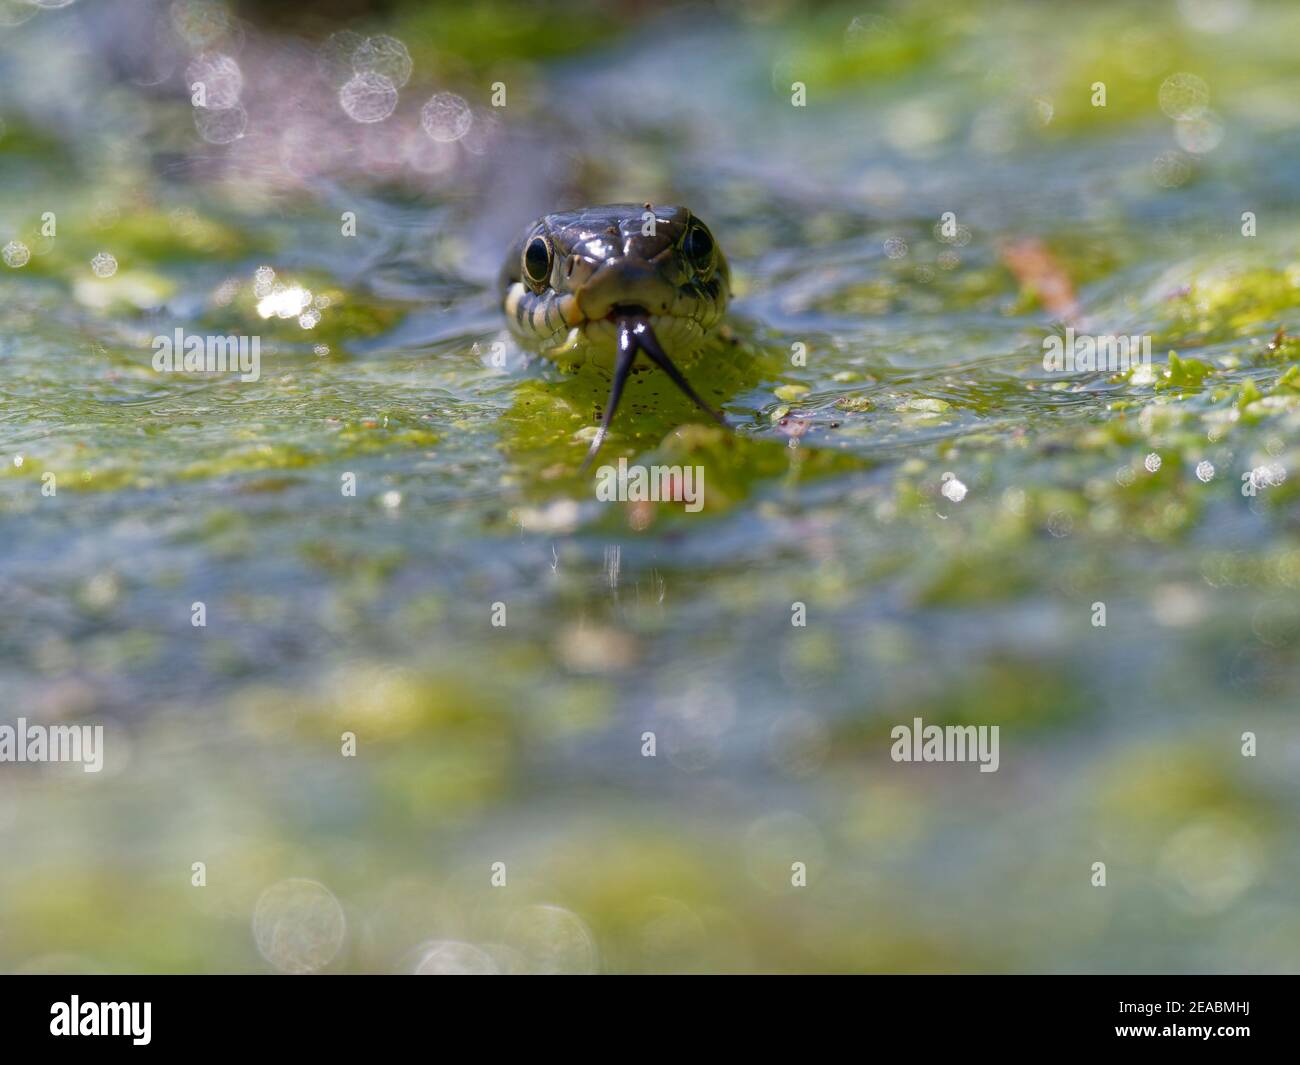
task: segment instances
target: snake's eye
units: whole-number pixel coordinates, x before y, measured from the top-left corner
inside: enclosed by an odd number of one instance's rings
[[[526,246],[523,256],[523,271],[526,279],[535,289],[544,286],[550,274],[552,257],[551,245],[545,238],[539,235],[532,238]]]
[[[683,252],[698,274],[707,274],[713,265],[714,253],[714,242],[708,230],[701,224],[695,222],[687,232],[683,241]]]

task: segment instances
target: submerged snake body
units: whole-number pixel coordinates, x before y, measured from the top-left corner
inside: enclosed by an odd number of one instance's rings
[[[680,359],[693,354],[722,319],[729,294],[730,277],[726,261],[707,228],[685,208],[621,203],[547,215],[528,227],[510,248],[500,275],[500,297],[509,328],[522,345],[559,364],[573,366],[591,362],[611,369],[616,363],[620,318],[632,317],[650,328],[668,354]]]

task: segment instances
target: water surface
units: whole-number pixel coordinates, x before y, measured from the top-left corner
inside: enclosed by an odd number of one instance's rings
[[[0,37],[0,236],[29,250],[0,287],[0,719],[105,723],[106,770],[0,765],[0,965],[19,970],[315,971],[1294,970],[1300,960],[1296,689],[1300,570],[1297,340],[1300,15],[1290,4],[1069,5],[725,6],[645,16],[608,6],[558,24],[502,3],[469,15],[415,4],[350,24],[238,22],[217,5],[102,3],[39,11]],[[576,472],[607,383],[527,360],[501,328],[492,285],[516,228],[549,209],[623,200],[687,204],[711,225],[736,274],[733,340],[708,351],[691,376],[726,412],[734,434],[705,427],[651,374],[635,380],[605,457],[704,466],[706,509],[602,504]],[[1000,769],[891,762],[890,729],[914,720],[1001,727]],[[175,330],[262,337],[261,379],[153,371],[151,338]],[[1045,372],[1042,339],[1065,329],[1152,337],[1153,367],[1130,374]],[[341,100],[358,40],[382,34],[404,42],[413,68],[386,120],[358,122],[384,93]],[[194,108],[185,72],[197,68],[244,110]],[[268,297],[309,316],[259,314]],[[7,0],[0,21],[32,14]]]

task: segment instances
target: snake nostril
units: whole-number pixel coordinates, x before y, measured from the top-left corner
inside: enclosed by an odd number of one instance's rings
[[[566,262],[565,273],[566,278],[572,278],[577,262],[576,256],[569,256]]]

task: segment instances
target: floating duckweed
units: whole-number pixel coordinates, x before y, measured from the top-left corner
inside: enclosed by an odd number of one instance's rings
[[[850,397],[841,397],[834,402],[836,407],[847,412],[865,412],[874,409],[874,404],[869,398],[861,396],[854,396]]]
[[[1154,366],[1148,363],[1143,363],[1132,368],[1130,372],[1130,383],[1135,386],[1141,387],[1153,385],[1156,381],[1156,372]]]
[[[1169,351],[1167,367],[1156,382],[1157,388],[1182,387],[1195,387],[1200,385],[1206,377],[1214,373],[1213,367],[1201,361],[1193,358],[1181,359],[1176,352]],[[1136,378],[1136,366],[1132,380]],[[1150,367],[1145,362],[1141,367]]]
[[[907,400],[903,406],[905,410],[936,414],[944,413],[952,407],[948,401],[933,397],[921,397]]]

